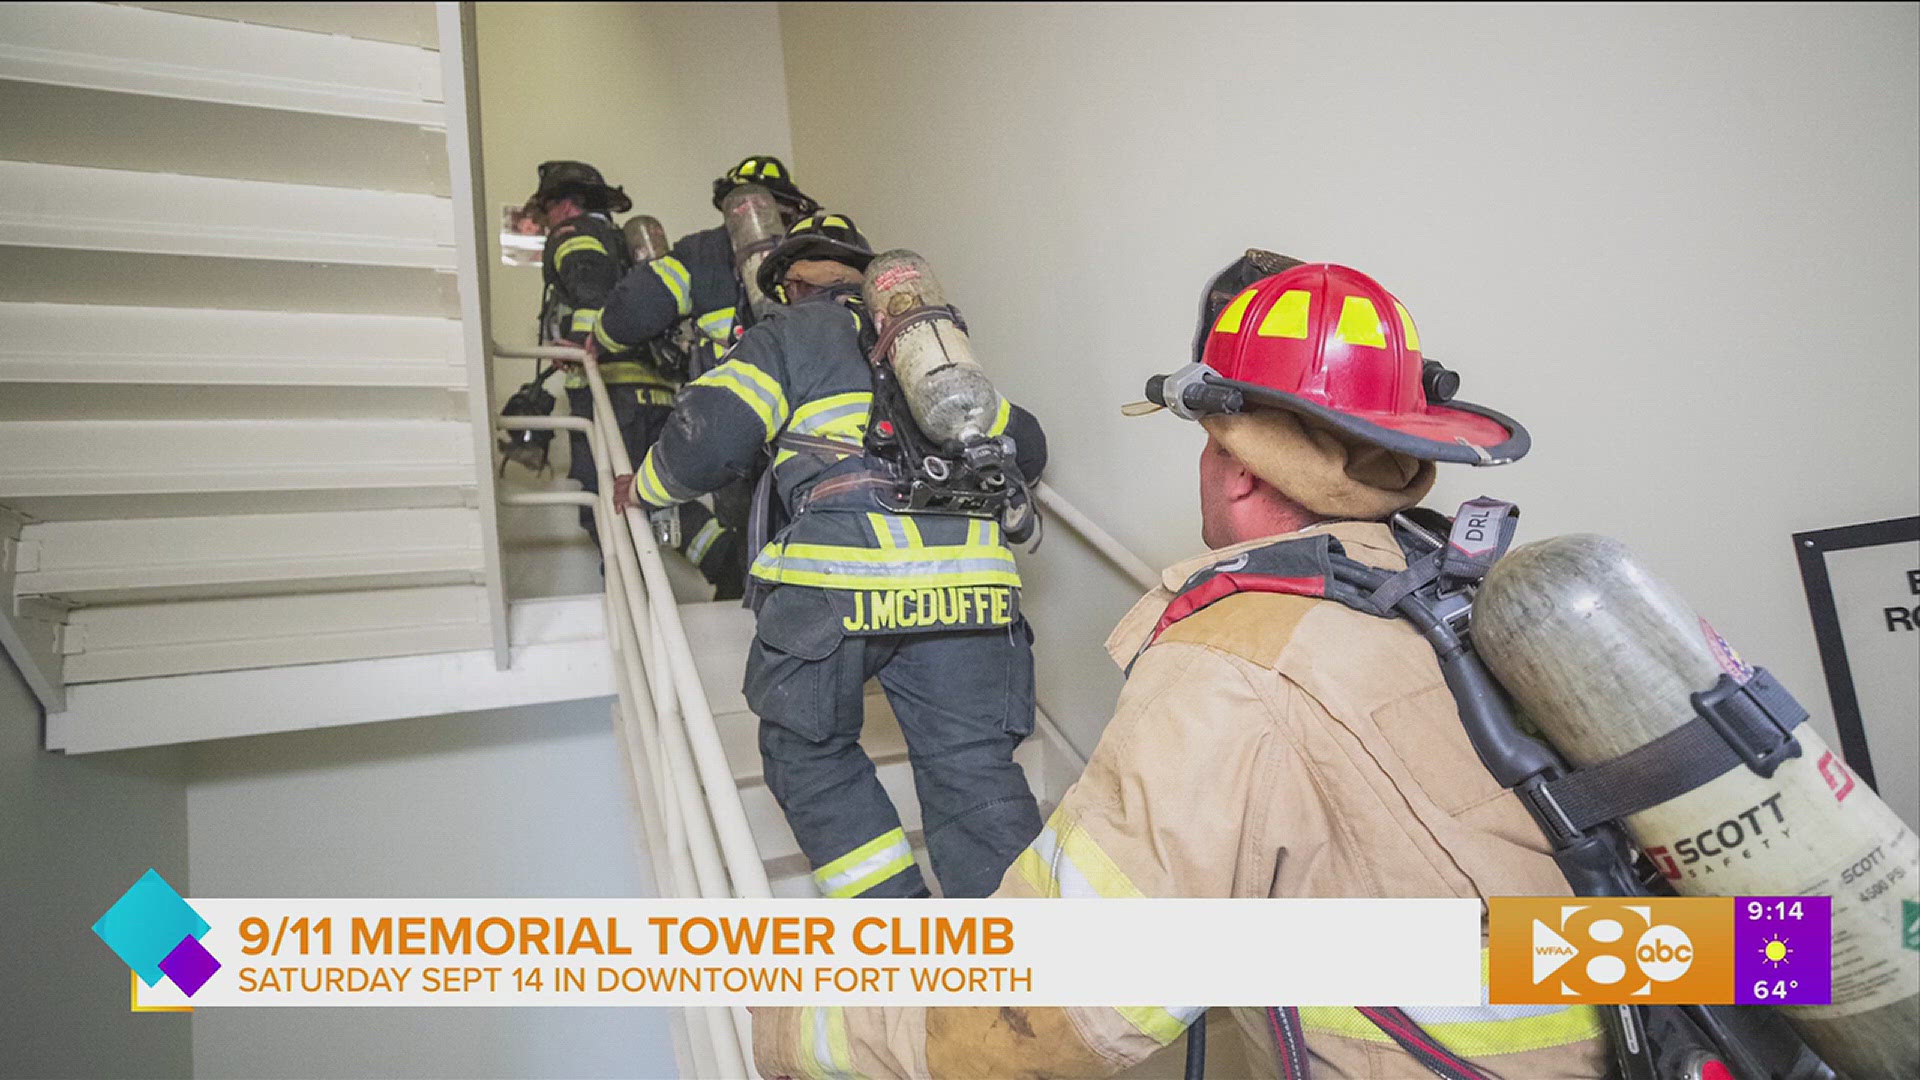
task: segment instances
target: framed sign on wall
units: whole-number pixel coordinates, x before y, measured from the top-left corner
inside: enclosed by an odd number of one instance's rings
[[[1793,538],[1842,751],[1848,765],[1912,826],[1920,820],[1920,701],[1920,517],[1908,517],[1794,534]]]

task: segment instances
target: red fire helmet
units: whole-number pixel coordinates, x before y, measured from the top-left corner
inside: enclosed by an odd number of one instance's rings
[[[1191,419],[1208,412],[1237,411],[1247,405],[1283,408],[1362,441],[1422,459],[1488,465],[1517,461],[1531,446],[1524,427],[1491,409],[1449,399],[1459,378],[1436,363],[1423,360],[1417,328],[1406,308],[1371,277],[1345,266],[1321,263],[1298,265],[1255,281],[1212,314],[1197,364],[1150,387],[1150,396]]]

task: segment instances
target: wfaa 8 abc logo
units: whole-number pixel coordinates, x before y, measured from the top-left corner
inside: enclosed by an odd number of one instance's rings
[[[1493,898],[1489,906],[1490,1001],[1497,1004],[1722,1004],[1734,1001],[1734,900],[1724,897],[1560,898]]]

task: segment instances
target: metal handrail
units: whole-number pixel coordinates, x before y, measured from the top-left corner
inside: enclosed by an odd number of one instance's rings
[[[640,576],[628,521],[611,508],[612,476],[606,451],[612,425],[575,417],[497,417],[494,424],[502,430],[571,430],[587,434],[595,463],[599,492],[543,491],[504,494],[498,500],[505,505],[591,507],[601,551],[616,555],[604,565],[608,636],[615,658],[617,740],[630,766],[646,844],[642,857],[657,884],[662,881],[654,855],[662,852],[669,863],[666,883],[674,895],[723,898],[731,894],[707,810],[691,780],[694,770],[671,679],[657,652],[648,646],[660,636],[652,631],[659,612],[638,587]],[[684,1010],[696,1072],[712,1076],[751,1075],[751,1021],[744,1009],[706,1008]]]
[[[596,361],[582,349],[565,346],[506,347],[494,343],[493,355],[504,359],[563,360],[580,364],[594,401],[596,417],[499,417],[496,426],[510,430],[571,430],[588,434],[599,492],[548,491],[505,494],[499,500],[507,505],[583,505],[592,507],[605,566],[609,638],[616,657],[617,735],[633,771],[648,848],[645,861],[653,868],[655,852],[665,852],[671,886],[679,895],[769,897],[771,890],[699,676],[657,544],[643,512],[634,506],[615,514],[611,497],[615,474],[632,475],[635,466],[614,423],[612,403]],[[752,1075],[751,1019],[744,1008],[686,1009],[699,1071],[721,1075]],[[1036,501],[1141,589],[1158,588],[1161,578],[1148,564],[1043,481],[1032,485]],[[1048,720],[1050,740],[1084,760],[1084,755]]]

